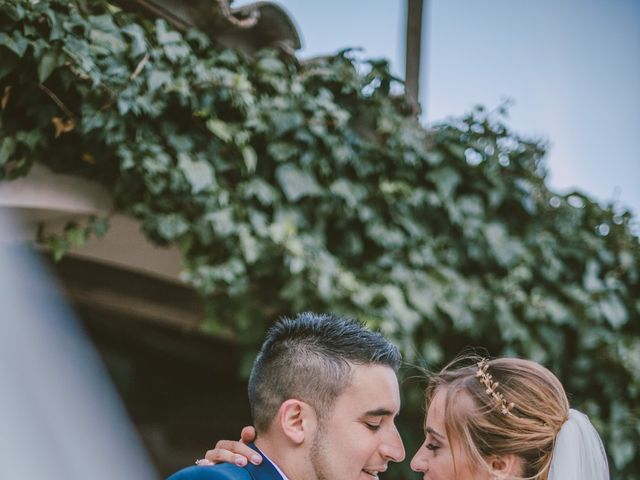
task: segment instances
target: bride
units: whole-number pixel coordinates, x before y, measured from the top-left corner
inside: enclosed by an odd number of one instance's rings
[[[424,427],[426,439],[411,461],[412,470],[422,473],[425,480],[461,479],[466,480],[520,479],[535,480],[609,480],[607,459],[600,437],[586,415],[569,407],[567,396],[561,383],[550,371],[536,362],[514,358],[482,359],[467,357],[454,361],[437,374],[429,376],[429,385],[426,392],[427,414]],[[253,440],[255,433],[251,427],[243,429],[243,442],[220,441],[198,464],[225,462],[246,463],[246,458],[257,454],[243,443]]]

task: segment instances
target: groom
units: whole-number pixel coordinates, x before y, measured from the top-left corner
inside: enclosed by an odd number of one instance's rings
[[[253,367],[249,382],[249,401],[258,439],[251,446],[266,459],[258,466],[249,464],[245,467],[227,464],[186,468],[172,475],[168,480],[224,480],[228,479],[265,480],[375,480],[380,472],[385,471],[389,462],[401,462],[406,454],[394,422],[400,408],[400,397],[396,373],[401,361],[397,348],[379,334],[371,331],[358,322],[330,315],[303,313],[292,319],[282,319],[269,331]]]

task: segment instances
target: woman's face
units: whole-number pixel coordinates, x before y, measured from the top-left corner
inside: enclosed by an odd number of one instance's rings
[[[425,426],[426,438],[423,444],[416,453],[411,462],[412,471],[423,473],[424,480],[487,480],[491,478],[487,469],[475,466],[459,447],[453,452],[447,437],[445,427],[445,408],[446,391],[441,389],[436,391],[428,409]],[[454,453],[456,461],[454,470]]]

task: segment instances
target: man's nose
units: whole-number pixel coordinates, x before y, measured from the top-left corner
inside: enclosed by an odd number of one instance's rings
[[[392,430],[389,434],[389,436],[383,444],[381,450],[382,455],[389,461],[400,462],[405,458],[405,451],[403,443],[397,428],[394,426]]]

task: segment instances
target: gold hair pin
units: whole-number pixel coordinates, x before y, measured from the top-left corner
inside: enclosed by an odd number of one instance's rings
[[[486,387],[486,393],[492,396],[495,400],[500,405],[502,414],[514,416],[511,411],[516,405],[512,402],[508,404],[502,393],[497,391],[500,382],[494,382],[490,373],[487,373],[489,366],[487,359],[482,359],[478,364],[478,370],[475,375],[479,379],[480,383]]]

